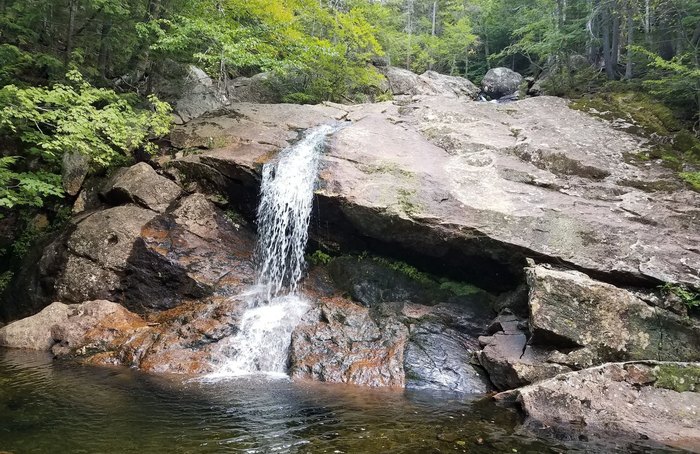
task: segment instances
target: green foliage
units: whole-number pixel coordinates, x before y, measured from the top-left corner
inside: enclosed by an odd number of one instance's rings
[[[475,295],[483,292],[483,290],[471,284],[462,282],[458,282],[445,279],[440,279],[440,289],[450,292],[458,296],[466,296]]]
[[[696,191],[700,192],[700,172],[696,171],[697,172],[681,172],[679,175],[682,179],[692,186]]]
[[[14,276],[14,272],[8,270],[4,272],[0,273],[0,294],[3,293],[10,283],[12,279]]]
[[[86,82],[78,72],[72,71],[66,76],[71,84],[56,84],[50,88],[38,87],[20,88],[11,84],[0,89],[0,135],[9,139],[17,138],[19,142],[14,150],[9,151],[10,156],[0,157],[0,207],[9,208],[17,206],[42,206],[46,198],[63,196],[60,173],[63,155],[68,152],[78,152],[90,157],[94,168],[105,168],[124,161],[131,151],[141,148],[149,152],[154,148],[149,139],[166,134],[170,128],[170,107],[153,96],[149,97],[149,109],[135,108],[128,98],[107,89],[96,88]]]
[[[404,262],[396,260],[393,260],[382,257],[373,256],[372,259],[376,262],[381,264],[386,267],[398,272],[419,283],[425,285],[434,285],[436,282],[430,274],[419,271],[418,269]]]
[[[694,291],[685,286],[676,284],[668,283],[661,287],[662,293],[666,295],[674,295],[679,298],[686,307],[690,309],[700,308],[700,293]]]
[[[317,250],[307,257],[308,260],[312,265],[317,266],[327,265],[331,262],[333,258],[329,255],[320,250]]]

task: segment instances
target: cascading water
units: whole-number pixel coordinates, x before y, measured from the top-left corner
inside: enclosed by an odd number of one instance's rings
[[[296,294],[298,283],[303,274],[305,265],[304,254],[308,238],[308,230],[320,157],[326,137],[338,128],[328,125],[323,125],[309,131],[298,143],[282,151],[276,160],[264,165],[260,202],[257,213],[258,229],[258,240],[256,251],[258,274],[255,287],[244,296],[251,306],[243,315],[239,331],[231,342],[232,355],[230,360],[213,376],[247,375],[253,373],[286,374],[288,351],[292,332],[308,308],[308,303]]]

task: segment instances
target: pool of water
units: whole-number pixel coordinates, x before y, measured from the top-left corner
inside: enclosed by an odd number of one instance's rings
[[[629,452],[630,446],[603,445],[590,442],[566,442],[534,436],[521,428],[519,415],[476,396],[404,391],[381,391],[338,385],[296,383],[289,380],[259,377],[209,382],[152,376],[125,369],[87,367],[64,361],[54,362],[49,355],[0,349],[0,452],[21,453],[202,453],[444,453],[449,452],[496,453]],[[636,452],[653,452],[641,446]]]

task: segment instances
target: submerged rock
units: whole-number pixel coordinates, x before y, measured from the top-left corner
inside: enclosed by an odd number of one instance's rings
[[[567,434],[572,440],[594,435],[620,438],[626,434],[632,437],[650,439],[680,448],[695,450],[700,444],[700,368],[700,363],[646,362],[614,363],[580,371],[563,374],[554,378],[495,396],[498,400],[515,402],[526,413],[528,426],[537,431],[560,435]]]

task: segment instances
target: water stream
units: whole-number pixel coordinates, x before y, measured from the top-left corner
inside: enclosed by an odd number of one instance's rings
[[[256,247],[256,260],[258,264],[257,284],[244,296],[250,306],[243,316],[239,331],[230,342],[231,359],[220,367],[218,371],[207,378],[213,379],[257,373],[284,376],[287,369],[288,351],[292,332],[308,308],[308,302],[297,294],[298,284],[306,268],[304,255],[308,239],[308,230],[320,158],[327,137],[338,128],[330,125],[323,125],[308,131],[299,142],[283,150],[275,160],[263,166],[260,203],[257,211],[258,239]]]

